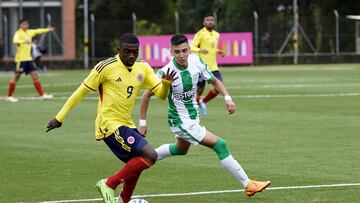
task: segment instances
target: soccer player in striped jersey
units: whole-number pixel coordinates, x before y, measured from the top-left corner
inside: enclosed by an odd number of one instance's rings
[[[223,81],[221,73],[220,73],[216,58],[217,53],[218,54],[223,57],[225,54],[224,50],[218,49],[218,43],[220,34],[214,30],[215,23],[215,19],[212,14],[208,14],[204,16],[203,23],[204,27],[196,33],[192,42],[191,47],[191,51],[198,54],[203,61],[208,64],[209,68],[213,74],[218,80]],[[211,89],[205,97],[201,100],[201,96],[204,90],[205,86],[205,80],[200,78],[197,86],[197,99],[200,108],[200,112],[205,116],[207,115],[206,107],[206,103],[217,96],[219,93],[216,88]]]
[[[152,92],[161,99],[166,99],[170,85],[174,79],[175,72],[172,73],[166,72],[161,79],[156,76],[153,70],[147,63],[141,62],[135,62],[138,56],[139,46],[138,38],[132,34],[123,34],[120,39],[120,43],[119,54],[97,64],[80,86],[70,97],[56,116],[55,118],[50,121],[47,127],[47,132],[55,128],[61,127],[64,120],[69,111],[87,95],[91,91],[99,91],[99,96],[96,123],[96,140],[103,140],[113,153],[121,160],[126,163],[122,169],[109,178],[98,181],[96,185],[106,203],[114,203],[119,201],[114,196],[114,191],[118,185],[123,184],[119,200],[125,203],[129,202],[132,195],[141,172],[154,164],[157,159],[157,153],[153,148],[138,132],[131,116],[135,101],[140,89],[145,88]]]
[[[256,193],[261,191],[271,184],[270,180],[263,182],[250,180],[245,172],[237,161],[233,157],[228,149],[227,143],[221,138],[208,131],[205,127],[200,125],[199,115],[197,109],[198,107],[196,99],[196,87],[199,77],[207,81],[215,87],[224,97],[227,110],[229,114],[235,113],[235,105],[222,82],[215,77],[209,70],[207,64],[203,62],[199,56],[190,53],[188,41],[184,35],[174,35],[171,39],[171,51],[173,58],[168,64],[158,71],[157,75],[160,77],[170,71],[176,71],[177,80],[172,83],[168,97],[168,122],[171,130],[175,135],[176,139],[176,143],[170,144],[165,144],[155,149],[158,155],[158,161],[170,156],[179,155],[185,155],[192,144],[196,145],[199,144],[207,147],[215,151],[219,159],[221,164],[239,180],[245,189],[246,195],[250,197]],[[145,91],[141,100],[139,132],[144,135],[147,133],[146,120],[146,114],[150,98],[153,94],[151,91]]]
[[[54,28],[50,27],[51,28],[29,29],[29,24],[27,20],[23,19],[19,21],[20,28],[16,32],[13,38],[13,42],[17,48],[15,59],[16,66],[15,73],[9,83],[8,94],[5,100],[11,102],[16,102],[19,100],[13,96],[13,92],[14,93],[17,81],[18,81],[23,73],[30,74],[33,80],[34,86],[37,91],[40,98],[45,100],[53,98],[53,95],[44,94],[42,86],[39,80],[39,77],[33,64],[33,60],[31,55],[32,39],[35,36],[43,33],[50,32],[54,31]]]

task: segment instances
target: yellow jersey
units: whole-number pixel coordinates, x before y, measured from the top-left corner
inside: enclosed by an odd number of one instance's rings
[[[162,82],[155,74],[152,68],[147,63],[141,62],[135,62],[131,69],[128,69],[122,62],[118,54],[116,57],[110,58],[99,63],[94,67],[83,83],[88,89],[100,92],[99,93],[99,97],[96,122],[96,139],[99,140],[110,135],[121,126],[126,126],[132,128],[136,128],[131,116],[137,95],[139,94],[140,89],[145,88],[151,90],[159,86]]]
[[[218,43],[220,34],[214,30],[211,31],[211,32],[204,27],[196,33],[193,40],[191,44],[191,51],[198,54],[202,60],[204,60],[208,65],[210,70],[213,71],[219,70],[217,62],[216,55],[218,52]],[[202,54],[199,52],[201,47],[201,49],[205,49],[209,52],[206,54]]]
[[[15,62],[28,61],[32,61],[31,53],[31,49],[32,39],[35,36],[39,34],[45,33],[50,31],[49,28],[42,28],[38,29],[27,29],[26,31],[22,29],[18,29],[15,33],[13,39],[13,43],[16,44],[17,49],[15,58]]]

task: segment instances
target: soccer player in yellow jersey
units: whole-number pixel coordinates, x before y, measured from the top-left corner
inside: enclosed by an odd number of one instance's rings
[[[214,30],[215,22],[214,16],[212,14],[208,14],[204,16],[203,23],[204,27],[196,33],[192,42],[191,47],[191,51],[198,54],[203,61],[208,64],[210,70],[216,78],[223,82],[222,77],[217,64],[216,55],[218,54],[223,57],[226,53],[222,50],[217,48],[220,34]],[[206,103],[215,97],[220,93],[214,88],[206,95],[204,99],[201,99],[201,96],[204,90],[205,84],[205,80],[199,80],[197,87],[197,98],[202,115],[207,116],[206,107]]]
[[[19,21],[20,28],[16,31],[13,38],[13,42],[17,48],[15,59],[16,66],[15,73],[11,80],[10,79],[9,85],[8,94],[5,100],[11,102],[17,102],[18,100],[13,95],[17,82],[20,78],[22,73],[30,74],[33,80],[34,85],[38,93],[40,98],[45,100],[50,99],[54,96],[50,95],[44,94],[42,86],[39,80],[39,77],[33,64],[33,60],[31,55],[32,39],[35,36],[43,33],[50,32],[54,31],[54,28],[50,27],[51,28],[29,29],[29,22],[25,19],[23,19]]]
[[[171,84],[174,79],[175,72],[167,72],[160,80],[155,74],[153,70],[147,63],[141,62],[135,62],[138,56],[139,48],[139,40],[134,34],[123,34],[120,39],[120,48],[118,48],[119,54],[97,64],[80,86],[70,97],[55,118],[50,121],[47,127],[47,131],[60,127],[69,111],[91,91],[99,91],[99,97],[96,124],[96,140],[103,140],[115,155],[121,160],[126,163],[122,169],[109,178],[98,181],[96,185],[103,197],[106,203],[114,203],[119,201],[114,196],[114,191],[119,184],[123,184],[119,200],[125,203],[129,202],[141,172],[154,164],[157,159],[157,153],[149,143],[139,134],[131,117],[132,112],[136,98],[142,88],[150,90],[161,99],[166,99]]]

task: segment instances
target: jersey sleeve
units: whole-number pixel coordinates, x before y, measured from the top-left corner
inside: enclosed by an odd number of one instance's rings
[[[24,40],[22,40],[21,41],[19,32],[16,32],[14,35],[13,39],[13,43],[15,44],[19,44],[24,43]]]
[[[160,79],[157,74],[156,75],[150,66],[148,66],[147,70],[148,70],[147,74],[145,77],[144,87],[151,90],[158,98],[163,100],[166,99],[167,96],[169,91],[170,86],[172,82],[164,79]],[[162,73],[157,72],[160,74]]]
[[[48,32],[51,30],[48,28],[40,28],[38,29],[31,30],[33,31],[32,35],[33,33],[33,36]]]
[[[89,89],[93,91],[97,91],[99,86],[103,81],[104,76],[103,75],[106,70],[103,70],[99,71],[100,69],[98,68],[99,64],[97,64],[91,71],[89,75],[85,79],[83,82],[83,86],[84,85]]]
[[[158,76],[157,78],[157,74],[155,74],[153,70],[150,66],[146,64],[145,67],[145,79],[143,85],[144,88],[151,90],[153,89],[161,83],[161,80]]]
[[[58,113],[55,118],[60,122],[64,122],[64,120],[67,115],[71,110],[74,107],[88,94],[90,90],[85,87],[82,84],[68,99],[62,108]]]
[[[199,53],[200,49],[199,47],[201,38],[201,36],[199,32],[197,33],[196,33],[191,44],[190,49],[191,51],[195,53]]]
[[[212,72],[209,69],[207,64],[199,57],[198,59],[199,59],[200,75],[202,79],[207,80],[213,80],[214,76]]]

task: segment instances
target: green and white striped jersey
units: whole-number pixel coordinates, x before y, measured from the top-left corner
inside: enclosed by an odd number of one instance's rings
[[[189,122],[199,121],[198,105],[196,99],[196,90],[198,81],[200,77],[205,80],[212,80],[214,76],[213,75],[208,68],[207,64],[201,60],[199,56],[195,54],[190,54],[188,57],[187,67],[181,67],[176,63],[175,59],[173,59],[156,73],[160,77],[170,69],[169,72],[175,70],[177,79],[172,83],[168,97],[168,122],[170,126],[178,126],[184,123]]]

